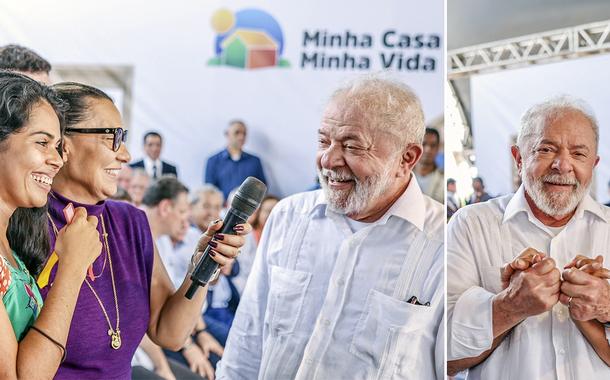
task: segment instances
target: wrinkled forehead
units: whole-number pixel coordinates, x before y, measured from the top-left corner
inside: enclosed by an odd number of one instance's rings
[[[534,143],[549,142],[560,145],[579,146],[585,146],[593,150],[597,149],[595,130],[590,120],[580,112],[575,110],[566,110],[553,116],[547,117],[541,127],[534,136]]]
[[[332,138],[341,139],[358,136],[362,139],[368,140],[379,139],[392,139],[396,138],[396,134],[394,133],[381,122],[381,117],[368,110],[363,106],[350,101],[348,97],[331,100],[327,105],[323,113],[321,122],[319,132]]]

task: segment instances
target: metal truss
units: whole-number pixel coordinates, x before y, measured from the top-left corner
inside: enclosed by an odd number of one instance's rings
[[[520,66],[565,58],[574,58],[592,54],[605,52],[610,50],[610,20],[599,22],[535,34],[448,51],[448,78],[452,79],[492,69],[504,69],[513,66]]]

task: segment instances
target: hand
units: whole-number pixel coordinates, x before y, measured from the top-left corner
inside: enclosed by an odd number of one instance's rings
[[[244,235],[250,233],[252,229],[251,225],[247,223],[238,225],[234,228],[235,234],[221,234],[216,232],[222,228],[222,221],[219,220],[210,224],[206,232],[200,238],[192,262],[197,262],[201,255],[209,244],[212,248],[210,251],[210,255],[215,262],[222,266],[232,263],[234,259],[238,254],[240,249],[245,243]],[[193,269],[191,264],[189,272]]]
[[[61,229],[58,234],[55,246],[55,251],[58,255],[60,267],[68,267],[78,273],[82,273],[84,278],[87,269],[101,253],[102,246],[97,228],[98,220],[95,216],[87,216],[86,208],[78,207],[70,224],[68,224]]]
[[[596,319],[603,323],[610,321],[610,285],[605,276],[607,270],[601,267],[603,264],[603,257],[598,256],[596,259],[591,259],[578,255],[571,263],[567,265],[568,269],[563,272],[563,282],[561,286],[560,302],[568,306],[570,310],[570,315],[574,320],[581,321],[587,321]]]
[[[542,260],[534,264],[526,270],[519,270],[512,275],[508,287],[502,292],[511,309],[515,313],[525,318],[540,314],[551,309],[559,300],[561,282],[560,271],[556,268],[555,261],[551,258],[543,258]]]
[[[176,380],[175,376],[168,365],[160,368],[155,368],[155,373],[166,380]]]
[[[214,370],[211,364],[206,357],[201,349],[195,344],[191,344],[181,352],[189,365],[190,370],[210,380],[214,380]]]
[[[603,256],[599,255],[594,259],[581,255],[577,255],[573,260],[564,267],[564,269],[575,268],[579,269],[589,274],[597,277],[606,279],[610,279],[610,271],[603,267]]]
[[[218,341],[210,334],[205,331],[201,331],[197,336],[197,343],[202,350],[205,356],[209,358],[210,353],[214,353],[220,357],[222,357],[224,350]]]
[[[516,271],[523,271],[529,268],[534,264],[539,262],[546,256],[545,254],[534,249],[535,248],[528,247],[522,251],[520,255],[511,262],[506,264],[502,267],[501,272],[502,289],[506,289],[509,285],[511,278]]]

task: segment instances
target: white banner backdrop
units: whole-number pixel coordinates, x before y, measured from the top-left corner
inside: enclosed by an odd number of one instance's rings
[[[610,177],[610,146],[606,143],[610,135],[610,96],[608,92],[610,85],[610,55],[596,56],[493,73],[473,76],[471,80],[472,114],[472,125],[477,167],[480,175],[485,181],[487,189],[491,194],[505,194],[513,191],[511,172],[513,165],[510,149],[513,139],[518,133],[521,115],[531,106],[551,96],[566,94],[582,98],[591,106],[598,120],[600,131],[599,155],[601,159],[595,172],[593,194],[600,201],[604,203],[608,201],[608,181]]]
[[[391,69],[415,90],[422,100],[427,121],[441,115],[443,108],[443,1],[381,0],[376,2],[347,0],[294,2],[286,1],[127,1],[110,0],[95,2],[68,0],[53,2],[21,0],[0,3],[0,43],[19,43],[34,49],[57,66],[120,65],[134,67],[129,146],[134,161],[142,156],[142,135],[149,130],[160,130],[164,137],[163,158],[178,165],[180,179],[192,188],[201,185],[206,158],[225,146],[224,130],[229,120],[236,118],[243,119],[250,128],[245,150],[262,157],[272,193],[285,195],[304,190],[313,185],[315,176],[316,133],[324,103],[334,88],[343,81],[361,73]],[[224,54],[216,54],[217,33],[227,31],[223,50]],[[224,63],[241,64],[245,53],[247,66],[274,65],[262,68],[235,68]]]

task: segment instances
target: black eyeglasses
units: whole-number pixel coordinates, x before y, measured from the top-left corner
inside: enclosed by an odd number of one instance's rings
[[[66,128],[65,131],[69,133],[70,132],[80,133],[87,134],[113,134],[113,143],[112,150],[116,152],[119,150],[121,143],[125,143],[126,141],[128,131],[120,127],[115,128]]]

